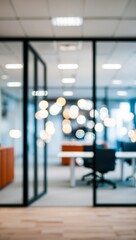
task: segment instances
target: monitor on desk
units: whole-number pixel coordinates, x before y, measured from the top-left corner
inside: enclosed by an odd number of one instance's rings
[[[125,151],[136,151],[136,143],[127,142],[123,142],[122,145],[122,150]]]
[[[126,142],[122,142],[122,151],[126,151],[129,152],[127,151],[131,152],[136,151],[136,143]],[[131,159],[126,159],[126,161],[130,166],[131,164]]]

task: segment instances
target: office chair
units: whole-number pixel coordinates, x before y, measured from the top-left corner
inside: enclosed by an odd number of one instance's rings
[[[84,163],[83,164],[84,167],[88,168],[93,170],[93,159],[84,158],[86,159],[83,158]],[[92,176],[93,178],[93,171],[92,171],[87,174],[83,175],[81,180],[83,181],[87,178]],[[87,146],[84,146],[84,151],[93,151],[93,146],[89,145],[85,145]],[[100,144],[102,145],[97,145],[98,148],[104,148],[104,144]],[[98,176],[100,175],[95,175]]]
[[[93,159],[85,158],[83,158],[83,166],[90,169],[93,169]],[[81,180],[83,181],[87,178],[91,176],[93,176],[93,171],[92,171],[87,174],[83,175]],[[84,146],[84,151],[92,151],[93,149],[93,147],[89,145],[85,145],[87,146]]]
[[[101,182],[102,184],[106,183],[110,185],[114,188],[116,188],[116,184],[112,181],[104,178],[104,174],[115,169],[115,150],[113,149],[96,149],[95,158],[96,163],[95,164],[95,168],[96,172],[98,172],[101,176],[96,175],[96,186],[98,186]],[[91,180],[86,183],[89,184],[93,182],[93,180]]]

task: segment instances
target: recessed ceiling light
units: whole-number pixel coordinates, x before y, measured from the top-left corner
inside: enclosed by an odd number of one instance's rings
[[[127,96],[127,91],[117,91],[117,95],[120,96]]]
[[[64,91],[63,94],[63,96],[73,96],[73,92],[71,91]]]
[[[2,80],[4,80],[8,79],[8,75],[4,75],[4,73],[1,77]]]
[[[78,67],[78,64],[59,64],[58,67],[60,69],[78,69],[79,65]]]
[[[68,26],[81,26],[83,23],[83,18],[77,17],[54,17],[56,18],[52,18],[52,25],[55,26],[61,26],[59,27]]]
[[[117,85],[118,85],[122,84],[122,80],[114,80],[113,79],[112,84]]]
[[[22,83],[20,82],[8,82],[7,85],[9,87],[21,87],[22,85]]]
[[[41,90],[37,91],[32,91],[32,96],[47,96],[48,95],[48,91],[46,90],[47,91]]]
[[[78,48],[77,47],[76,45],[71,45],[67,44],[65,45],[60,45],[59,48],[61,51],[74,51]]]
[[[103,64],[102,67],[104,69],[121,69],[122,65],[121,67],[121,64]]]
[[[23,67],[23,65],[21,64],[7,64],[4,66],[8,69],[22,69]]]
[[[76,79],[75,81],[75,78],[63,78],[61,81],[62,83],[67,84],[75,83]]]

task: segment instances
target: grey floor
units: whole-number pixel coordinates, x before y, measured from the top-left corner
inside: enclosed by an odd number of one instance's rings
[[[81,181],[81,177],[85,174],[89,172],[89,170],[83,167],[76,167],[76,187],[71,189],[69,180],[70,176],[70,170],[69,166],[53,165],[48,167],[47,171],[48,175],[48,189],[47,194],[42,197],[31,206],[91,206],[92,204],[93,195],[92,186],[87,186],[86,183]],[[132,203],[136,204],[136,187],[131,187],[130,181],[120,181],[120,165],[117,161],[116,167],[116,171],[108,173],[105,177],[109,178],[116,182],[118,188],[114,189],[108,186],[100,187],[97,190],[97,202],[100,203]],[[15,203],[17,204],[22,203],[22,168],[20,164],[16,164],[15,174],[15,178],[13,182],[6,187],[0,190],[0,203]],[[30,197],[33,193],[33,170],[34,169],[30,168],[30,178],[29,190]],[[43,169],[44,168],[40,167],[38,173],[39,171],[39,190],[41,190],[43,186],[42,181],[42,177]],[[131,174],[131,168],[126,163],[125,168],[124,179]]]
[[[76,167],[76,188],[70,188],[69,176],[70,172],[68,166],[50,166],[48,169],[48,190],[47,194],[34,203],[33,206],[85,206],[92,206],[92,202],[93,196],[92,186],[88,186],[86,183],[81,181],[82,176],[89,171],[83,167]],[[113,180],[117,184],[117,188],[113,190],[110,186],[99,187],[97,190],[97,202],[100,203],[125,203],[123,204],[130,203],[136,203],[136,187],[131,187],[131,183],[126,181],[120,181],[120,162],[117,162],[116,167],[116,171],[106,174],[106,177]],[[131,174],[131,167],[125,165],[124,179]]]

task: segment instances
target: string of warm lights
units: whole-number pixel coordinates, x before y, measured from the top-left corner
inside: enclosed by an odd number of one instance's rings
[[[54,116],[60,114],[63,116],[62,125],[62,131],[65,136],[69,136],[74,131],[74,136],[78,139],[84,139],[92,143],[93,143],[94,139],[94,135],[93,130],[94,128],[97,133],[103,132],[105,128],[109,128],[118,127],[118,120],[110,116],[108,109],[103,105],[99,110],[93,109],[93,102],[88,99],[79,99],[76,104],[72,105],[68,104],[64,97],[58,97],[53,104],[49,104],[48,100],[41,100],[39,103],[39,109],[35,114],[35,118],[39,121],[43,119],[48,119],[49,115]],[[45,143],[49,143],[51,141],[52,137],[55,133],[55,126],[53,121],[47,120],[44,129],[39,130],[39,136],[37,140],[37,144],[39,147],[43,147]],[[128,136],[131,142],[136,142],[136,129],[128,129],[124,126],[121,126],[118,130],[118,134],[123,137]],[[122,118],[122,122],[131,122],[134,118],[134,114],[131,112],[124,113],[124,111],[122,115],[121,109],[118,109],[118,115]],[[20,130],[16,129],[11,129],[8,135],[12,138],[21,138],[22,134]],[[73,120],[78,127],[74,130],[72,124]],[[95,116],[96,122],[95,124],[93,120]],[[33,94],[36,95],[38,94]]]
[[[47,119],[49,115],[55,116],[59,114],[62,114],[63,118],[62,123],[62,130],[64,134],[65,135],[69,135],[71,134],[73,130],[72,125],[72,121],[75,121],[78,126],[78,127],[75,133],[75,137],[78,139],[83,139],[93,142],[94,138],[94,135],[92,131],[95,127],[95,131],[99,133],[103,131],[105,127],[110,128],[117,126],[117,120],[109,116],[109,112],[107,108],[103,105],[99,110],[93,109],[93,103],[91,100],[85,99],[79,99],[76,104],[70,106],[64,97],[60,97],[56,99],[56,100],[53,104],[49,106],[49,103],[45,100],[40,101],[39,104],[39,110],[35,113],[35,117],[37,120],[46,119]],[[47,143],[51,141],[52,137],[55,132],[55,127],[53,122],[51,121],[47,121],[45,125],[45,129],[41,130],[39,134],[41,140]],[[128,134],[128,136],[132,142],[136,141],[136,131],[134,130],[127,130],[124,126],[120,128],[120,133],[123,137],[124,136]],[[127,120],[128,122],[133,120],[134,116],[133,112],[129,112],[127,116]],[[95,125],[93,120],[94,116],[97,120]],[[85,132],[83,128],[83,126],[84,126],[89,130]],[[39,140],[38,145],[42,145],[40,141]],[[88,115],[89,119],[85,116]]]

